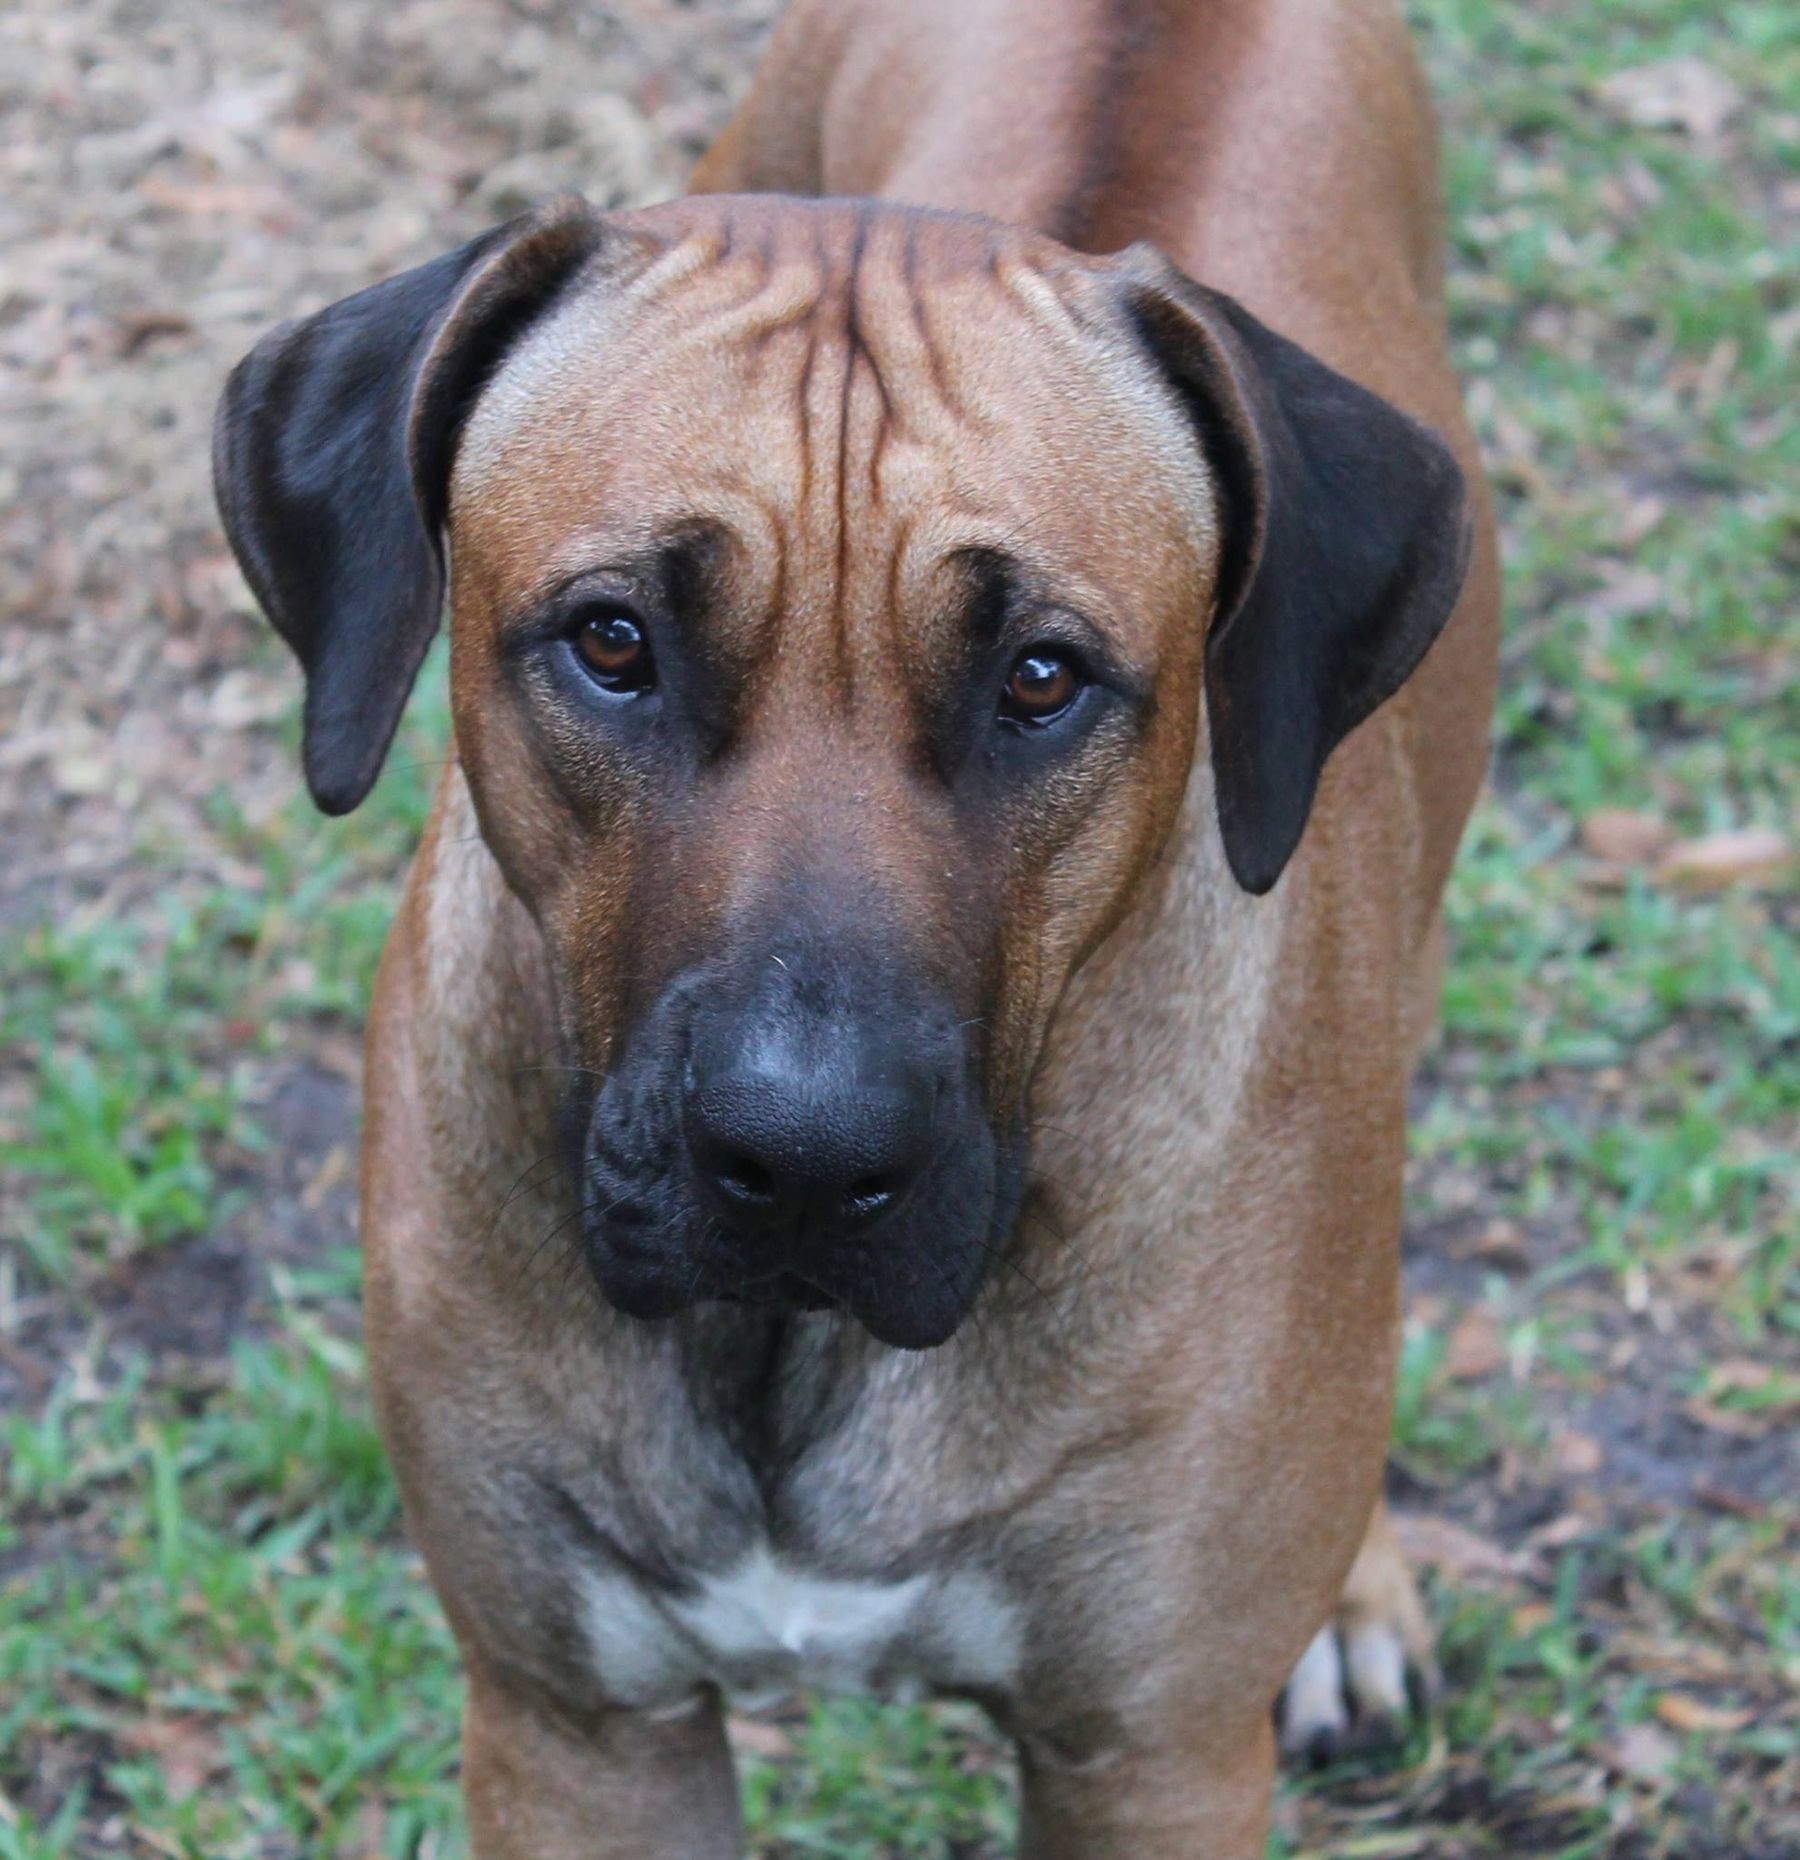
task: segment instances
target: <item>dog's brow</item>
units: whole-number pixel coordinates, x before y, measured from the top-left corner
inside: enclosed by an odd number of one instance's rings
[[[969,632],[981,643],[990,644],[998,640],[1005,626],[1015,598],[1016,582],[1012,566],[1001,552],[984,546],[957,551],[950,561],[965,577],[968,596],[962,619]]]
[[[731,540],[722,524],[697,516],[665,526],[651,535],[621,541],[602,549],[586,548],[578,560],[547,564],[543,576],[511,602],[504,622],[509,625],[527,624],[595,584],[626,585],[662,593],[703,588],[708,560]]]

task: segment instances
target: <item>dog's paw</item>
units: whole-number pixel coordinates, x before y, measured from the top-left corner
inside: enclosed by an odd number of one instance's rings
[[[1333,1618],[1314,1637],[1293,1672],[1277,1709],[1281,1747],[1288,1757],[1319,1765],[1353,1755],[1390,1751],[1404,1742],[1413,1713],[1435,1700],[1440,1684],[1430,1623],[1382,1505],[1377,1510]]]

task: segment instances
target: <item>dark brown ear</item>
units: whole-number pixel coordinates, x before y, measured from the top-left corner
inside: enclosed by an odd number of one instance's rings
[[[214,488],[228,537],[254,594],[306,671],[303,762],[312,797],[329,814],[347,813],[369,793],[440,618],[446,580],[441,533],[456,439],[473,400],[523,329],[543,312],[601,241],[601,221],[578,197],[562,197],[431,262],[271,333],[233,370],[215,420]]]
[[[1301,838],[1325,761],[1338,743],[1402,685],[1446,624],[1462,587],[1471,542],[1464,482],[1456,460],[1438,436],[1261,324],[1231,298],[1194,284],[1149,247],[1136,247],[1116,260],[1133,326],[1184,402],[1222,494],[1222,552],[1215,610],[1205,649],[1205,686],[1220,827],[1232,871],[1245,890],[1259,895],[1274,886]]]

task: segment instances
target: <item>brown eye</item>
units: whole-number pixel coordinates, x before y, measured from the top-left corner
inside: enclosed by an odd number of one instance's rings
[[[1003,690],[999,713],[1002,721],[1017,724],[1045,724],[1065,712],[1080,693],[1083,680],[1068,660],[1047,649],[1032,649],[1016,661]]]
[[[628,614],[614,610],[591,613],[579,623],[573,635],[573,646],[585,670],[605,691],[629,695],[649,689],[654,681],[654,663],[646,634],[640,623]]]

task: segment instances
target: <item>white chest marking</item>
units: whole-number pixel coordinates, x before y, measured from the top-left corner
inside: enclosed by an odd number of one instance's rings
[[[709,1580],[698,1597],[674,1604],[671,1612],[702,1646],[724,1664],[757,1663],[787,1655],[807,1666],[845,1670],[853,1682],[896,1636],[928,1586],[923,1576],[889,1586],[808,1576],[787,1569],[761,1545],[729,1574]]]
[[[766,1702],[800,1686],[856,1691],[877,1682],[1004,1687],[1017,1670],[1020,1636],[1016,1611],[989,1577],[964,1572],[885,1583],[840,1580],[796,1571],[759,1545],[728,1572],[706,1579],[697,1594],[674,1600],[655,1597],[623,1575],[584,1568],[580,1576],[586,1625],[602,1682],[619,1703],[648,1708],[677,1705],[701,1682],[712,1682],[747,1703]]]

